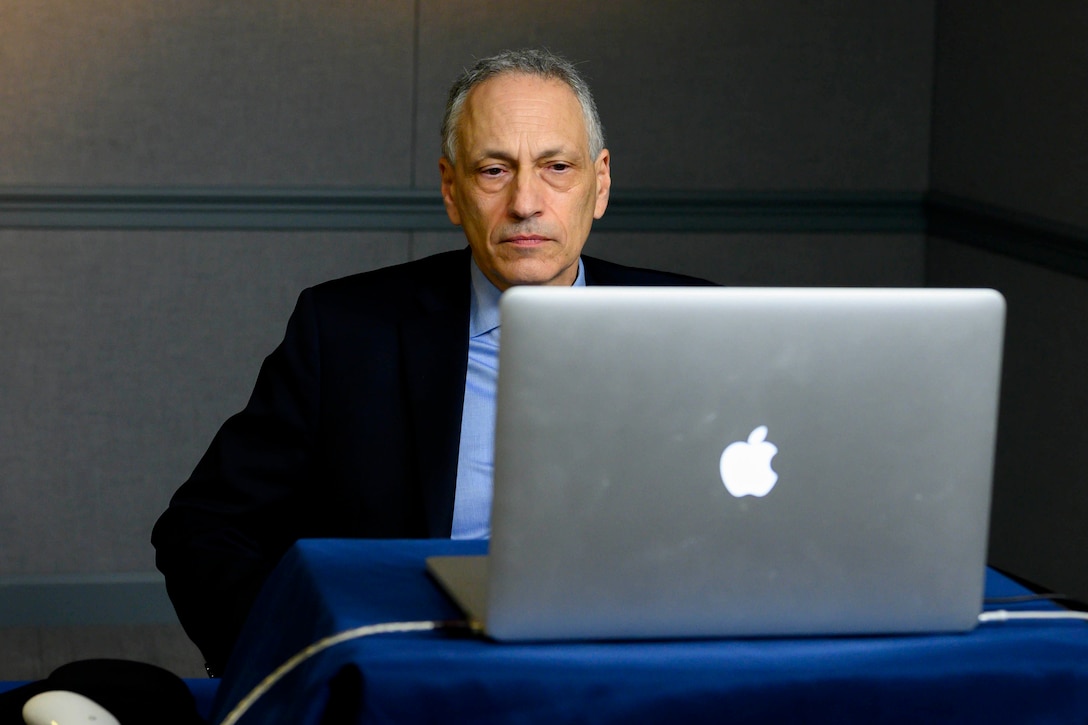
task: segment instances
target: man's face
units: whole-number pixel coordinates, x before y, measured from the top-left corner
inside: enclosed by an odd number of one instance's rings
[[[443,200],[450,220],[463,228],[476,263],[491,282],[501,290],[520,284],[571,285],[577,277],[577,262],[594,220],[604,215],[610,188],[609,155],[605,149],[594,159],[590,158],[587,132],[580,104],[565,83],[522,74],[506,74],[486,81],[470,92],[462,113],[456,145],[456,166],[443,157],[440,161]]]

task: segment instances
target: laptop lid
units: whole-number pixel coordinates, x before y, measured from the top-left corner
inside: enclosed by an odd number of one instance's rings
[[[499,639],[584,639],[915,632],[969,629],[981,608],[1004,322],[1004,300],[993,290],[517,287],[503,295],[491,543],[487,563],[457,566],[487,579],[475,605],[489,635]]]

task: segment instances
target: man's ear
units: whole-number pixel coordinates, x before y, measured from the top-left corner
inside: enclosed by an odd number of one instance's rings
[[[611,183],[610,172],[610,155],[608,149],[603,149],[600,153],[595,163],[595,170],[597,189],[597,193],[594,214],[594,219],[600,219],[605,212],[608,203]]]
[[[453,224],[460,226],[461,222],[460,215],[456,202],[456,196],[455,169],[453,165],[444,155],[439,161],[439,165],[441,177],[441,191],[444,204],[448,217]]]

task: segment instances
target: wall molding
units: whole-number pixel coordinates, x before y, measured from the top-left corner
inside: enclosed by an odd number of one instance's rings
[[[634,190],[614,192],[606,215],[594,225],[601,230],[630,231],[809,233],[919,233],[925,230],[923,197],[920,193],[896,192],[837,193],[833,192],[723,192],[651,191]]]
[[[1088,278],[1088,230],[1069,225],[1062,225],[1040,217],[1025,214],[959,197],[934,191],[926,199],[927,234],[1001,254],[1067,274]]]
[[[153,188],[0,187],[0,228],[39,229],[326,230],[446,231],[452,229],[437,191],[397,189]],[[596,225],[599,230],[705,232],[922,232],[925,228],[921,194],[889,192],[851,193],[660,191],[618,190],[613,192],[607,215]]]
[[[857,192],[625,190],[615,189],[606,216],[595,224],[597,230],[696,233],[917,233],[950,239],[1067,273],[1088,277],[1088,230],[938,192]],[[447,231],[451,228],[437,190],[197,187],[0,187],[0,229],[238,230]]]
[[[9,187],[0,189],[0,228],[45,229],[162,229],[201,230],[426,230],[450,227],[438,193],[409,190],[356,190],[201,188],[53,188]]]

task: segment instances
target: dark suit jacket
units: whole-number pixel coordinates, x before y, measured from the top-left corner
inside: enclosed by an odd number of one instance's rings
[[[423,538],[450,536],[467,359],[470,300],[469,253],[466,249],[324,283],[303,292],[289,321],[284,340],[264,362],[248,406],[224,424],[187,482],[180,488],[153,530],[156,560],[182,624],[215,670],[223,665],[259,587],[286,549],[297,539],[314,537]],[[621,266],[583,256],[587,284],[616,285],[707,284],[701,280]]]

